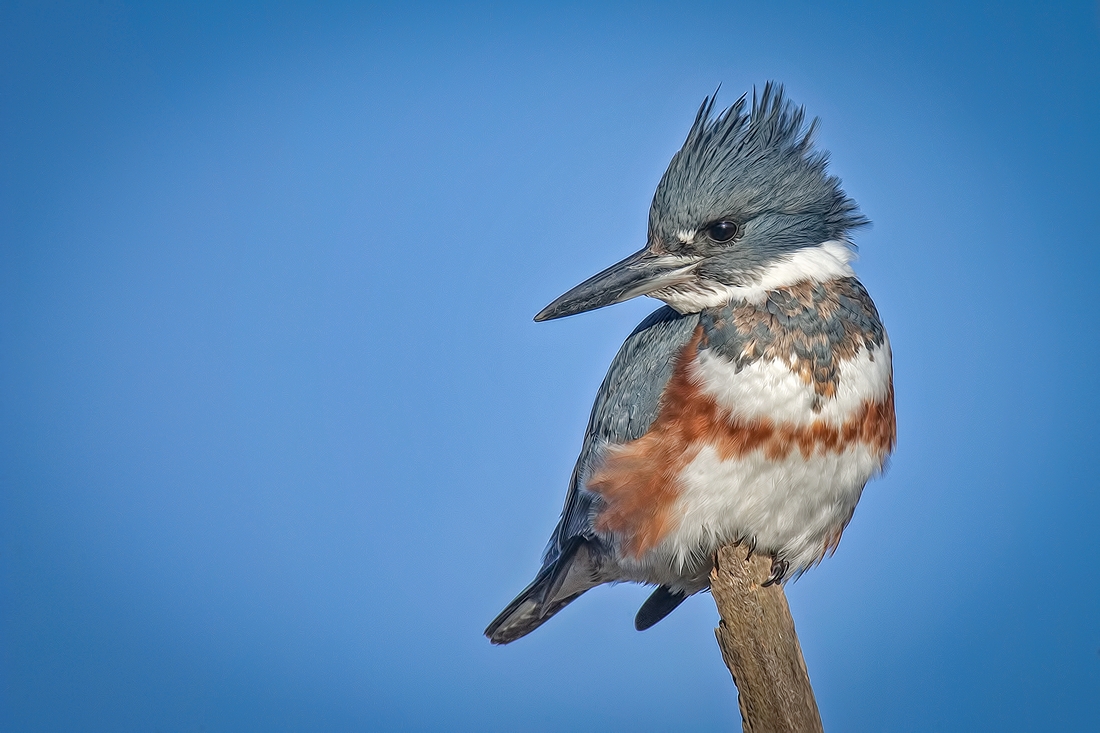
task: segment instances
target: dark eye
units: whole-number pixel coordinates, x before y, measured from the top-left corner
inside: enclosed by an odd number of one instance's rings
[[[715,242],[720,243],[726,243],[732,240],[740,234],[740,227],[737,223],[729,221],[720,221],[709,226],[706,231],[708,237]]]

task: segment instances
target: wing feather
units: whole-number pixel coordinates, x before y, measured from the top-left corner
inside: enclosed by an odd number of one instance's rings
[[[695,331],[699,314],[682,315],[666,306],[655,311],[642,322],[626,340],[613,361],[597,393],[579,457],[573,472],[561,517],[543,556],[544,568],[554,562],[572,539],[579,536],[596,541],[592,528],[598,497],[584,488],[583,483],[599,463],[602,452],[607,445],[629,442],[645,434],[657,416],[662,395],[672,375],[678,356]]]

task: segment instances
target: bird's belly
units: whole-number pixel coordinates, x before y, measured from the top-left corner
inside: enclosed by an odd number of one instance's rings
[[[701,553],[707,559],[721,544],[738,539],[754,542],[761,551],[780,555],[796,569],[806,568],[818,561],[839,541],[839,535],[850,518],[866,482],[883,465],[880,451],[858,442],[836,452],[816,452],[808,456],[796,451],[775,460],[758,451],[743,457],[724,459],[713,446],[705,446],[678,477],[681,490],[676,506],[677,525],[666,537],[660,549],[682,563]]]
[[[785,559],[794,573],[812,566],[836,546],[868,480],[881,469],[894,441],[893,399],[888,344],[842,365],[839,387],[826,399],[782,363],[757,363],[738,370],[718,359],[701,359],[687,373],[683,395],[667,402],[666,411],[647,436],[611,451],[592,485],[606,506],[595,525],[617,541],[619,568],[627,578],[693,591],[706,586],[712,554],[722,545],[737,540],[754,541],[758,550]]]

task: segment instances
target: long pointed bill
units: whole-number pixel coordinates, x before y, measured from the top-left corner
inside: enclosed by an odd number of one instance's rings
[[[577,314],[621,302],[642,295],[646,295],[670,286],[688,282],[691,278],[691,270],[701,261],[696,258],[671,255],[655,255],[647,249],[643,249],[578,285],[554,301],[535,316],[534,321],[544,321]]]

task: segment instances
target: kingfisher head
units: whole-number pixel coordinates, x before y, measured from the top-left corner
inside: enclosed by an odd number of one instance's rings
[[[769,82],[759,97],[754,92],[749,110],[745,96],[714,117],[715,95],[704,99],[683,146],[673,157],[656,190],[650,210],[646,247],[563,294],[534,317],[536,321],[550,320],[610,305],[641,295],[657,297],[682,313],[696,312],[741,298],[753,299],[768,290],[808,279],[822,280],[852,274],[848,264],[852,256],[849,231],[868,223],[853,200],[842,191],[839,179],[827,173],[828,153],[814,149],[812,139],[818,120],[806,124],[804,110],[784,98],[782,87]]]

